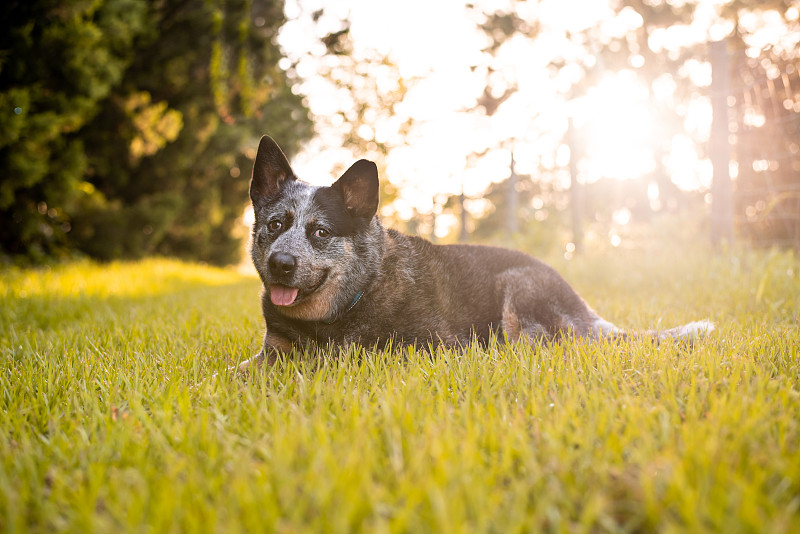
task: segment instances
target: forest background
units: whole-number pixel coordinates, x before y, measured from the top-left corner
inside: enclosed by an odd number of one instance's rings
[[[578,16],[558,2],[507,2],[445,3],[417,26],[398,19],[414,38],[403,39],[393,32],[380,42],[369,35],[369,25],[386,30],[386,19],[403,15],[389,4],[372,12],[357,2],[322,3],[267,0],[109,0],[10,1],[3,13],[0,45],[0,257],[7,263],[29,264],[82,256],[106,260],[161,255],[220,264],[240,262],[244,246],[248,179],[259,136],[269,132],[304,172],[300,177],[325,184],[357,157],[377,160],[382,174],[382,215],[393,226],[437,240],[523,240],[526,247],[560,248],[568,256],[588,241],[600,246],[633,246],[675,225],[718,244],[738,237],[756,245],[800,246],[800,85],[797,66],[798,4],[791,1],[624,1],[596,4]],[[421,57],[452,58],[453,70],[437,73]],[[417,41],[417,56],[406,52]],[[461,84],[456,92],[445,79]]]

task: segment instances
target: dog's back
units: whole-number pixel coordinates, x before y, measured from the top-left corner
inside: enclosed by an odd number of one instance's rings
[[[381,302],[378,309],[395,317],[395,329],[403,339],[437,338],[447,343],[466,340],[474,335],[483,340],[501,328],[513,339],[524,333],[552,338],[566,329],[576,329],[583,334],[598,318],[555,270],[531,256],[514,250],[480,245],[434,245],[425,240],[388,230],[386,240],[388,253],[380,277],[384,281],[376,291],[376,300]]]

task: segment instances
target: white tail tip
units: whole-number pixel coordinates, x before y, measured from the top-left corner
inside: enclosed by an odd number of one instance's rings
[[[671,338],[689,341],[694,341],[707,335],[715,329],[715,326],[713,322],[706,320],[702,320],[700,321],[695,321],[663,332],[660,336],[662,338]]]

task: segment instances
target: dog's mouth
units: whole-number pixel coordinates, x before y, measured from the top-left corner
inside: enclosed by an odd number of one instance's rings
[[[277,306],[290,306],[302,300],[320,288],[327,278],[327,271],[320,276],[319,280],[310,287],[305,289],[277,284],[271,284],[269,287],[270,299],[273,304]]]

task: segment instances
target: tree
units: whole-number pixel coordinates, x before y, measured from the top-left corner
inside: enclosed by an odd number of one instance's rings
[[[101,101],[108,98],[130,64],[133,42],[144,30],[147,18],[146,4],[135,0],[119,0],[101,5],[75,2],[30,2],[23,0],[11,0],[1,14],[4,31],[0,37],[0,101],[2,105],[0,113],[0,231],[3,252],[11,254],[24,254],[37,258],[62,252],[69,247],[70,215],[85,184],[84,179],[88,164],[83,141],[78,133],[97,112]]]
[[[231,230],[247,198],[247,179],[259,136],[266,131],[279,138],[290,153],[311,134],[311,122],[300,98],[291,91],[292,82],[277,65],[281,55],[274,38],[284,19],[280,0],[99,0],[95,2],[14,1],[4,13],[4,27],[12,29],[2,41],[3,60],[0,64],[0,102],[4,103],[0,139],[0,222],[3,253],[35,259],[77,251],[99,258],[139,257],[153,252],[226,264],[237,259],[239,245]]]
[[[771,0],[763,2],[735,0],[713,5],[696,1],[672,2],[641,0],[625,0],[608,4],[608,18],[573,28],[543,28],[535,3],[514,2],[500,11],[482,14],[480,25],[491,41],[488,51],[494,55],[516,36],[537,40],[546,29],[552,35],[559,33],[562,46],[552,48],[551,79],[568,80],[561,92],[565,101],[575,103],[599,85],[607,74],[628,71],[645,85],[651,105],[652,122],[657,125],[658,135],[649,140],[653,156],[654,169],[646,178],[658,189],[660,206],[678,206],[684,204],[680,191],[671,181],[668,166],[674,141],[678,136],[689,137],[696,147],[698,158],[706,157],[708,134],[704,131],[686,131],[687,110],[694,104],[708,99],[707,79],[696,75],[707,66],[707,42],[727,38],[732,48],[745,49],[750,29],[741,21],[755,13],[772,10],[788,24],[787,34],[797,32],[797,1]],[[565,143],[570,146],[571,163],[576,171],[585,165],[575,165],[574,159],[585,160],[586,134],[580,126],[568,130],[565,120]],[[706,20],[705,35],[698,41],[693,27],[699,18]],[[773,62],[768,53],[760,60],[766,64]],[[774,205],[795,206],[791,202],[782,200]],[[786,58],[796,59],[796,53],[783,52]],[[758,211],[754,203],[748,207],[753,214]],[[775,114],[786,114],[789,110],[785,108]],[[683,32],[684,40],[675,38]]]
[[[289,74],[299,71],[310,72],[314,75],[305,78],[299,89],[318,105],[311,107],[315,133],[314,140],[307,147],[305,156],[316,157],[321,149],[326,148],[326,157],[331,158],[330,172],[336,177],[352,164],[353,160],[363,158],[374,161],[379,168],[381,205],[386,209],[398,196],[398,187],[387,179],[387,156],[394,150],[405,145],[414,125],[414,119],[399,106],[418,80],[412,76],[403,76],[390,54],[384,54],[366,44],[357,46],[352,39],[350,13],[342,14],[339,5],[329,9],[307,10],[301,3],[291,23],[314,29],[311,35],[305,35],[306,41],[293,47],[287,58]],[[381,214],[387,219],[392,219],[392,214],[383,209]]]

